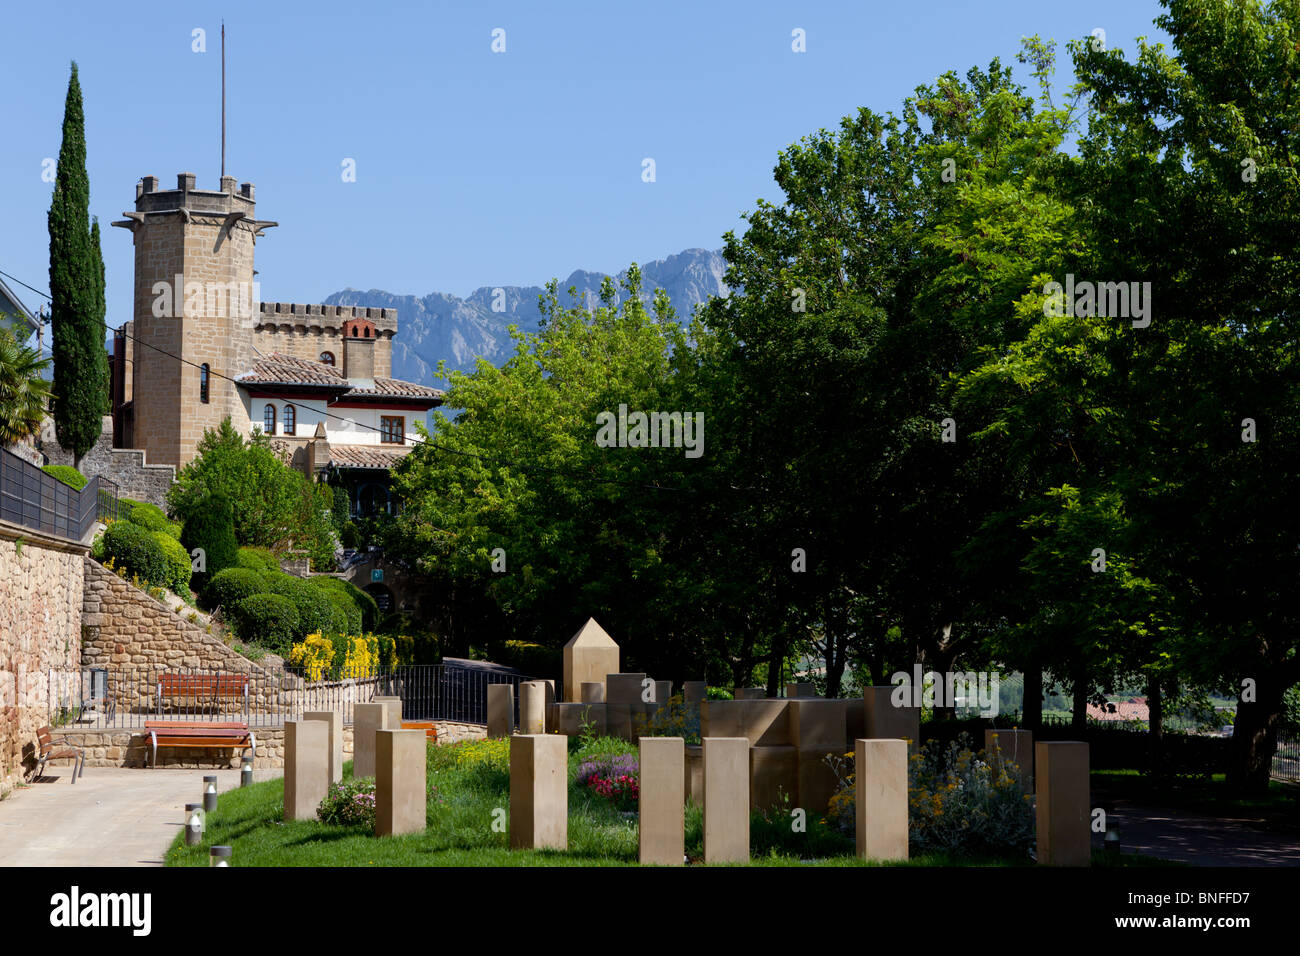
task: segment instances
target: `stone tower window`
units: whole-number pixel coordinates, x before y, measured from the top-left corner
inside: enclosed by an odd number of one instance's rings
[[[366,328],[365,329],[364,336],[367,338],[371,337],[370,336],[370,328],[368,327]]]
[[[283,434],[287,436],[291,436],[295,435],[295,424],[296,416],[295,407],[289,403],[284,406],[283,423],[284,429]]]
[[[210,367],[206,363],[200,366],[200,401],[205,404],[209,403],[209,381]]]
[[[355,325],[352,330],[352,336],[355,337],[359,337],[358,333],[360,331],[359,330]]]
[[[274,404],[267,404],[264,408],[264,432],[268,435],[276,435],[276,410]]]
[[[336,363],[335,356],[330,352],[327,351],[320,353],[319,361],[323,364],[333,367]]]

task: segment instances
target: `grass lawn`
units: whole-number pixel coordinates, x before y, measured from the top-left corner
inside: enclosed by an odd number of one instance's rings
[[[201,846],[185,847],[182,832],[166,854],[169,866],[207,866],[210,845],[233,846],[233,865],[246,867],[557,866],[637,866],[638,838],[636,818],[572,782],[579,764],[590,757],[630,751],[626,741],[592,740],[570,753],[568,852],[510,850],[503,822],[508,822],[508,742],[428,748],[428,784],[427,829],[423,833],[379,839],[355,827],[325,824],[315,820],[283,822],[283,781],[278,779],[224,793],[209,818]],[[856,858],[853,838],[813,816],[807,820],[807,832],[793,832],[787,811],[751,815],[751,866],[878,866]],[[932,853],[895,866],[983,866],[1034,865],[1029,861],[961,858]],[[702,811],[691,803],[686,810],[686,852],[692,863],[702,860]],[[1126,856],[1117,865],[1144,865],[1144,859]],[[353,775],[350,761],[344,768],[345,781]],[[1097,865],[1112,865],[1095,854]]]

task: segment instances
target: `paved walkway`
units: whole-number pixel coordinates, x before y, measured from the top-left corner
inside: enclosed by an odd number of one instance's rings
[[[15,791],[0,803],[0,866],[161,866],[167,849],[184,824],[184,804],[201,801],[204,775],[217,775],[219,792],[239,786],[239,770],[128,769],[88,767],[75,784],[70,783],[71,767],[48,767],[41,781]],[[257,770],[254,778],[259,781],[282,775],[280,770]]]
[[[1214,817],[1181,809],[1129,804],[1120,800],[1108,816],[1107,822],[1120,828],[1123,853],[1132,852],[1202,866],[1228,867],[1277,866],[1300,866],[1300,835],[1264,829],[1262,820],[1248,816]],[[1093,846],[1101,848],[1102,834],[1093,834]]]

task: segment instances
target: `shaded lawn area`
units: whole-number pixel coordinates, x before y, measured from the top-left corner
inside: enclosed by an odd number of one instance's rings
[[[246,867],[579,866],[638,866],[637,820],[575,782],[579,762],[594,755],[629,751],[626,742],[597,740],[570,754],[568,852],[510,850],[503,820],[508,824],[508,742],[502,741],[496,749],[429,746],[426,832],[378,839],[357,828],[325,824],[315,820],[283,822],[283,780],[273,780],[221,794],[217,810],[209,815],[202,845],[187,848],[180,833],[165,857],[168,866],[207,866],[210,845],[231,845],[234,865]],[[788,810],[751,815],[751,864],[759,866],[877,866],[856,857],[853,838],[816,817],[808,817],[806,833],[793,831]],[[975,859],[931,853],[894,866],[1033,866],[1030,860]],[[702,862],[702,811],[689,803],[686,812],[686,853],[692,863]],[[1119,861],[1102,860],[1100,853],[1094,855],[1095,865],[1162,865],[1166,862],[1128,855]],[[350,761],[344,767],[345,780],[353,777]]]

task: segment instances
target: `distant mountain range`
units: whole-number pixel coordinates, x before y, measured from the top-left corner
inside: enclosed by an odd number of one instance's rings
[[[496,365],[503,364],[514,351],[506,328],[515,324],[524,332],[536,332],[541,315],[537,297],[544,291],[542,286],[479,287],[467,299],[437,291],[424,296],[400,295],[377,289],[364,291],[348,288],[327,297],[324,304],[392,308],[398,311],[398,332],[393,341],[393,377],[422,384],[445,386],[435,375],[439,360],[444,358],[452,370],[472,371],[479,356]],[[726,267],[720,250],[691,249],[641,265],[643,298],[648,302],[657,288],[665,289],[681,321],[688,320],[696,304],[727,291],[722,278]],[[559,284],[561,305],[571,304],[566,290],[574,286],[592,307],[598,303],[599,288],[607,274],[577,270]],[[492,311],[494,301],[504,301],[505,311]]]

